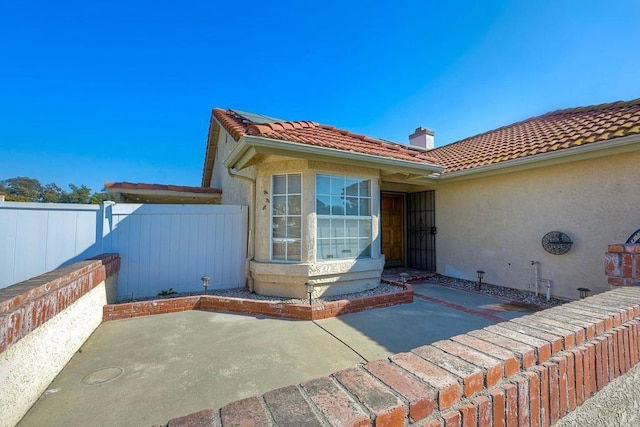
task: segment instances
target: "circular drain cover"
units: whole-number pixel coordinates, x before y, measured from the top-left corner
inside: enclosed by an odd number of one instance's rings
[[[120,376],[123,372],[123,369],[119,367],[107,367],[95,371],[85,376],[81,381],[83,383],[89,385],[94,385],[106,383],[114,380]]]

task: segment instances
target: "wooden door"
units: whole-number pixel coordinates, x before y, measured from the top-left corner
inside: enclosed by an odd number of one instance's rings
[[[386,260],[385,267],[404,266],[404,196],[396,194],[381,194],[382,240],[382,251]]]

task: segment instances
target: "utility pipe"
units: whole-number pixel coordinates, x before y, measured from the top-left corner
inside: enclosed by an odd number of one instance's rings
[[[247,256],[245,268],[245,272],[247,279],[247,286],[250,292],[254,292],[254,281],[251,274],[250,267],[250,263],[254,258],[255,244],[254,231],[256,212],[255,207],[257,206],[256,193],[256,179],[245,176],[233,171],[231,167],[227,167],[227,173],[232,178],[237,178],[249,181],[251,190],[249,213],[248,246],[247,251]]]

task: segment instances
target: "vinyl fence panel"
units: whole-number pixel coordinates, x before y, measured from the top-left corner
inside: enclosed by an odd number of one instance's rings
[[[108,236],[105,236],[105,252],[118,252],[121,257],[121,266],[118,278],[118,299],[123,299],[154,296],[160,292],[172,289],[176,292],[203,292],[201,276],[211,276],[210,289],[225,289],[245,286],[245,272],[247,249],[247,207],[223,205],[162,205],[140,204],[114,204],[105,213],[106,222],[109,226]]]

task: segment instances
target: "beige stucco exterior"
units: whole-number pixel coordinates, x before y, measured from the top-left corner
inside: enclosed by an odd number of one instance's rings
[[[521,289],[535,290],[535,268],[538,268],[539,278],[551,280],[551,295],[574,299],[578,297],[577,287],[586,287],[595,292],[606,291],[608,287],[604,271],[604,256],[608,244],[624,242],[640,225],[640,151],[636,149],[625,153],[609,155],[603,152],[601,157],[577,161],[567,160],[563,163],[550,166],[484,177],[469,176],[467,180],[448,183],[443,179],[436,188],[437,252],[437,269],[442,274],[476,281],[476,270],[486,270],[485,282]],[[553,255],[546,252],[541,245],[542,238],[548,231],[563,231],[575,242],[570,251],[563,255]],[[540,292],[546,293],[546,285],[541,283]]]

